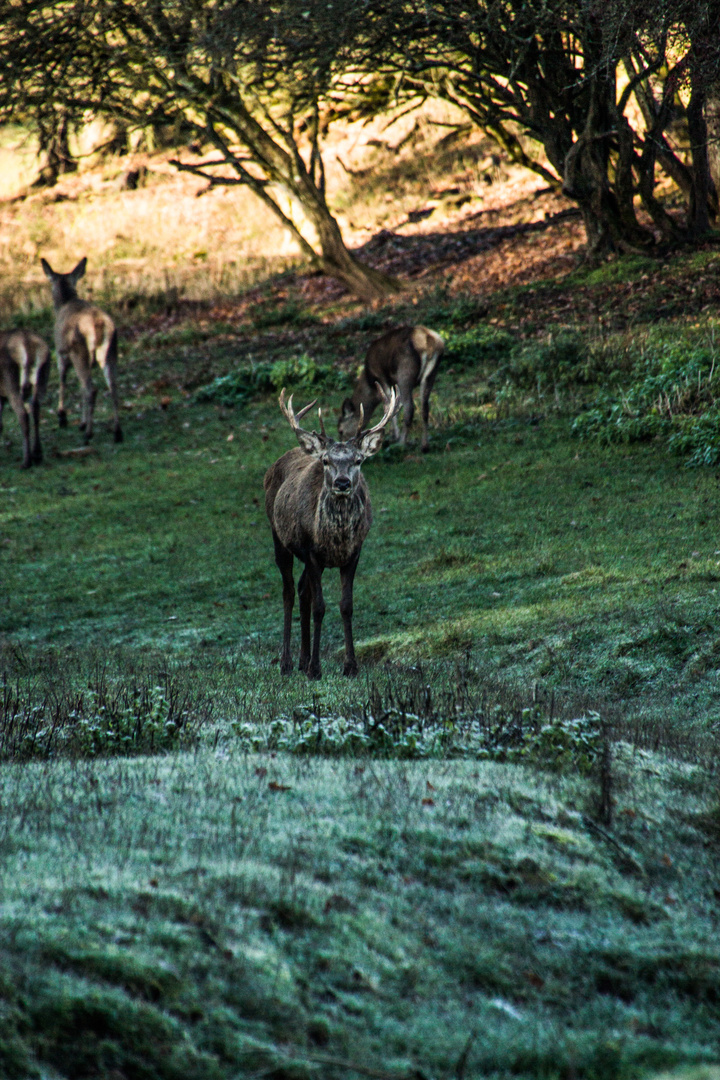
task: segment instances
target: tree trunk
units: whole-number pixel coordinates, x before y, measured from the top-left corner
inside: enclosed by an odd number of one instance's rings
[[[632,203],[626,200],[622,206],[610,185],[604,151],[601,146],[602,134],[593,132],[589,124],[590,131],[586,130],[574,144],[565,159],[563,193],[577,202],[582,214],[587,236],[587,256],[593,262],[615,252],[641,249],[648,246],[653,240],[652,234],[640,226],[632,211]]]
[[[711,192],[711,207],[714,211],[714,216],[717,221],[720,210],[720,80],[715,80],[708,86],[705,107],[705,118],[707,133],[707,149],[709,170],[714,192]]]
[[[317,261],[319,266],[326,274],[343,282],[351,293],[364,300],[371,301],[385,298],[402,290],[402,285],[397,279],[365,264],[356,259],[347,248],[344,242],[337,222],[327,210],[323,213],[321,207],[316,205],[305,209],[317,231],[321,254]]]
[[[688,133],[690,138],[693,166],[693,179],[688,216],[689,231],[695,240],[708,232],[710,226],[708,202],[710,191],[710,174],[707,143],[707,132],[704,115],[705,91],[700,80],[693,77],[691,97],[687,110]]]
[[[52,128],[45,126],[42,121],[38,121],[40,150],[45,152],[46,162],[33,186],[46,186],[51,187],[56,184],[59,176],[77,170],[77,164],[72,158],[69,148],[67,115],[63,113],[57,120]]]

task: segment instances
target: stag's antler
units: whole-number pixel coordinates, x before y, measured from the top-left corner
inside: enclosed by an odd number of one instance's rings
[[[363,436],[380,431],[396,415],[400,408],[401,404],[398,393],[394,386],[391,389],[389,398],[382,386],[377,384],[384,402],[384,411],[382,419],[374,427],[358,433],[358,435],[362,434]]]
[[[285,388],[282,388],[279,400],[280,407],[294,431],[301,432],[305,429],[300,428],[299,421],[316,403],[316,399],[302,409],[295,415],[292,406],[293,395],[290,395],[286,405],[285,398]]]

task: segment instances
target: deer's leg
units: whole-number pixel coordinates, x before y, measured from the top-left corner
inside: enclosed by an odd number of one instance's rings
[[[85,444],[89,443],[93,434],[93,426],[94,408],[97,394],[97,390],[93,385],[89,374],[87,381],[83,388],[83,417],[80,427],[84,434],[84,440]]]
[[[317,679],[321,678],[320,652],[320,640],[322,624],[325,612],[325,604],[321,585],[322,568],[309,561],[307,565],[308,578],[311,586],[312,594],[313,636],[311,659],[307,672],[308,678]]]
[[[32,458],[33,462],[38,463],[42,461],[42,449],[40,439],[39,427],[40,419],[40,402],[37,390],[33,395],[31,401],[33,425],[33,435]]]
[[[429,398],[434,384],[437,367],[435,367],[421,380],[421,405],[423,429],[421,448],[423,453],[429,451]]]
[[[310,622],[311,618],[312,598],[313,594],[309,576],[305,567],[298,583],[298,594],[300,603],[301,645],[299,661],[299,670],[307,674],[310,665],[311,647]]]
[[[63,427],[67,426],[67,415],[65,405],[66,379],[68,370],[70,366],[70,359],[67,354],[58,352],[59,388],[59,396],[57,413],[59,426]]]
[[[10,404],[18,419],[22,433],[23,453],[23,457],[22,468],[30,468],[32,461],[30,450],[30,422],[29,417],[20,393],[13,391],[7,396]]]
[[[108,355],[103,372],[111,397],[113,409],[114,423],[114,441],[118,443],[123,441],[123,436],[119,418],[118,392],[117,390],[116,367],[114,357]]]
[[[345,655],[343,672],[344,676],[355,676],[359,670],[355,656],[352,627],[353,605],[353,585],[360,552],[358,551],[348,564],[340,568],[341,590],[340,610],[343,623],[345,646]]]
[[[3,428],[3,411],[6,398],[0,396],[0,434],[2,434]]]
[[[277,535],[273,532],[273,537],[275,552],[275,560],[282,577],[283,587],[283,606],[284,612],[283,641],[280,664],[281,673],[285,675],[290,674],[293,668],[290,648],[291,640],[292,612],[294,604],[295,590],[293,575],[293,555],[281,543]]]
[[[82,412],[80,430],[84,432],[84,443],[88,443],[92,437],[94,408],[97,392],[92,382],[91,373],[93,358],[89,352],[86,342],[82,339],[73,346],[72,357],[72,362],[81,384],[83,397]]]
[[[406,383],[402,385],[398,385],[398,389],[403,408],[403,424],[402,433],[399,439],[401,445],[406,445],[407,441],[408,431],[412,423],[414,412],[414,406],[412,394],[412,385]]]

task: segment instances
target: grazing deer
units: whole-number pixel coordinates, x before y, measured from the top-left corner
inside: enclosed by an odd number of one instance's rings
[[[420,385],[423,431],[421,448],[423,452],[429,450],[428,420],[430,395],[444,348],[444,341],[439,334],[422,326],[407,326],[390,331],[371,344],[367,353],[363,371],[358,380],[352,396],[343,401],[338,427],[340,437],[346,440],[356,427],[361,406],[366,422],[393,385],[398,388],[400,402],[404,408],[402,436],[398,431],[397,418],[393,420],[395,438],[404,446],[414,413],[412,394],[416,386]]]
[[[361,470],[362,463],[380,449],[385,427],[400,407],[397,393],[393,388],[386,402],[382,420],[375,427],[364,431],[362,406],[355,432],[346,442],[335,442],[325,434],[322,413],[318,410],[321,433],[305,431],[298,424],[315,402],[302,409],[297,415],[292,410],[292,395],[286,405],[284,389],[280,398],[280,407],[298,438],[300,446],[285,453],[267,471],[264,480],[266,510],[272,529],[276,562],[283,579],[284,631],[280,668],[284,675],[292,671],[290,644],[292,613],[294,602],[293,557],[299,558],[305,565],[298,584],[301,630],[299,668],[311,678],[319,678],[321,673],[319,654],[321,628],[325,609],[321,581],[324,568],[339,568],[341,581],[341,610],[345,642],[344,674],[351,677],[358,671],[352,635],[353,583],[361,549],[373,521],[369,491]],[[311,609],[314,623],[312,652],[310,646],[310,623]]]
[[[30,331],[19,330],[0,334],[0,433],[2,429],[2,414],[5,401],[9,401],[18,418],[22,432],[23,446],[23,469],[43,460],[39,432],[40,405],[47,387],[50,365],[50,356],[48,347],[44,340]],[[32,450],[30,444],[30,421],[25,404],[30,401],[34,431]]]
[[[69,274],[56,273],[45,259],[41,259],[42,267],[51,284],[54,307],[56,312],[55,338],[60,380],[58,419],[61,427],[68,425],[65,407],[65,385],[68,368],[71,362],[83,387],[83,407],[80,427],[84,432],[84,442],[89,443],[93,433],[93,415],[97,391],[92,383],[91,370],[96,361],[102,371],[111,395],[114,415],[114,442],[121,442],[123,437],[119,421],[116,374],[117,362],[117,332],[111,317],[91,303],[78,298],[76,286],[85,273],[87,259],[83,258]]]

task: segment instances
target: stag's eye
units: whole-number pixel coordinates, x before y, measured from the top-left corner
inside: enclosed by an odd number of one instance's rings
[[[330,464],[330,460],[329,455],[325,454],[324,454],[321,459],[322,463],[324,466],[328,466]]]

